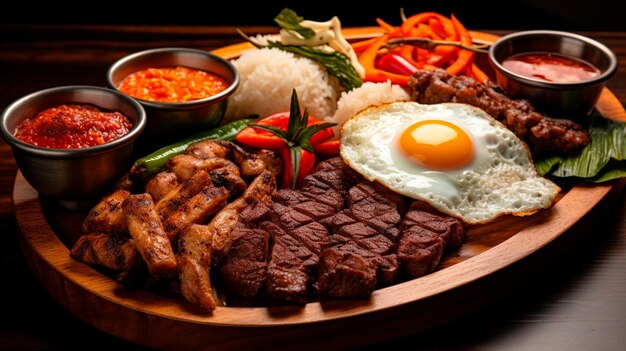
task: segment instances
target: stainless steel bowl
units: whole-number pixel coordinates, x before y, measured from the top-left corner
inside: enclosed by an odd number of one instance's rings
[[[100,195],[128,169],[132,161],[134,142],[145,127],[146,116],[141,104],[118,92],[105,88],[86,86],[65,86],[39,91],[18,99],[6,108],[2,114],[0,130],[2,137],[11,147],[18,166],[27,181],[42,195],[65,202],[69,207],[92,200]],[[67,103],[78,104],[89,104],[103,109],[120,112],[132,121],[133,127],[127,134],[118,139],[101,145],[78,149],[55,149],[39,147],[18,140],[14,135],[17,126],[23,121],[46,109]]]
[[[489,59],[495,70],[497,82],[511,97],[529,99],[538,110],[554,116],[577,119],[590,113],[607,81],[615,74],[617,67],[617,60],[615,54],[604,45],[590,38],[569,32],[541,30],[517,32],[502,37],[493,44],[489,51]],[[534,52],[554,53],[581,59],[592,64],[600,70],[601,74],[593,79],[572,83],[551,82],[522,76],[503,67],[502,62],[513,55]]]
[[[145,109],[148,117],[146,130],[140,140],[141,147],[147,151],[164,146],[200,131],[219,125],[227,108],[227,98],[237,89],[239,82],[239,74],[233,65],[228,61],[220,57],[205,51],[186,48],[160,48],[135,53],[122,58],[113,64],[108,70],[106,79],[109,86],[117,90],[124,78],[133,73],[150,68],[181,66],[216,73],[225,79],[230,84],[225,90],[211,97],[186,102],[172,103],[156,102],[138,99]]]

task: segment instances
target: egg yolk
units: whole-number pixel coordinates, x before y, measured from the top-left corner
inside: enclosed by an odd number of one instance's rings
[[[459,168],[471,162],[474,156],[474,151],[471,138],[465,131],[455,124],[446,121],[436,120],[426,120],[415,123],[404,130],[399,139],[399,144],[401,149],[408,158],[422,166],[433,169],[452,169]]]

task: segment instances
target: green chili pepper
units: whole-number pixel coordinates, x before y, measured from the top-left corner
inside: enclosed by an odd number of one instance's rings
[[[150,154],[135,161],[130,171],[132,175],[145,179],[163,169],[170,158],[183,153],[190,144],[209,139],[214,140],[225,140],[223,141],[233,140],[238,133],[243,129],[254,122],[254,119],[237,120],[227,124],[208,131],[199,133],[173,144],[164,147]]]

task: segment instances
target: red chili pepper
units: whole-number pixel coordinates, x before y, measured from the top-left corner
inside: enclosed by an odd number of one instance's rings
[[[235,140],[245,145],[277,151],[280,151],[286,147],[285,141],[271,132],[257,128],[251,127],[247,127],[237,134]],[[286,131],[288,127],[290,111],[276,113],[257,121],[255,124],[275,127]],[[308,141],[314,146],[327,140],[334,136],[333,128],[327,128],[314,134]],[[323,123],[317,120],[313,116],[309,116],[307,126]]]
[[[330,156],[334,156],[339,155],[340,149],[340,141],[337,139],[333,140],[326,141],[317,145],[314,145],[314,151],[321,154]]]
[[[403,57],[399,55],[395,54],[385,54],[379,59],[378,64],[379,68],[385,71],[397,74],[406,75],[411,75],[419,69],[410,62]]]
[[[305,177],[310,173],[315,163],[315,154],[300,148],[300,161],[296,184],[297,187],[301,186]],[[291,156],[289,148],[283,148],[281,151],[281,157],[283,161],[283,171],[281,185],[282,189],[288,189],[293,187],[293,182],[292,175],[293,173]]]

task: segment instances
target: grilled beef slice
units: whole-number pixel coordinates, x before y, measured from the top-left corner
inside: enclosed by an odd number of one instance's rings
[[[336,298],[356,298],[369,296],[376,286],[383,286],[391,284],[396,280],[398,263],[395,252],[399,235],[399,226],[404,208],[404,198],[381,185],[374,182],[364,181],[351,188],[348,193],[348,207],[334,217],[334,226],[329,247],[324,250],[320,267],[320,275],[317,285],[318,290],[321,295]]]
[[[328,232],[325,227],[308,216],[299,212],[294,208],[275,203],[272,206],[272,222],[267,221],[262,223],[260,228],[267,231],[271,236],[273,242],[268,269],[267,293],[270,300],[275,303],[284,303],[305,304],[309,295],[309,287],[315,279],[315,269],[319,262],[319,257],[323,249],[328,243]]]
[[[312,173],[305,177],[303,184],[302,191],[311,192],[318,195],[331,190],[338,191],[342,197],[346,196],[349,189],[357,183],[362,180],[362,176],[352,169],[343,161],[341,157],[334,157],[318,164]]]
[[[321,222],[331,228],[333,216],[344,208],[344,196],[349,188],[361,177],[346,165],[341,158],[337,157],[321,162],[312,173],[305,177],[302,190],[280,190],[273,197],[272,212],[272,221],[261,223],[261,228],[269,232],[273,242],[268,269],[268,277],[267,292],[269,299],[275,303],[286,303],[305,304],[310,293],[310,286],[317,278],[316,272],[322,250],[329,242],[328,229]]]
[[[230,293],[248,299],[254,299],[260,297],[264,292],[267,275],[269,236],[265,230],[238,228],[233,231],[233,241],[229,249],[228,254],[221,267],[221,276],[225,289]]]
[[[402,273],[405,277],[414,278],[430,273],[436,268],[440,261],[444,250],[460,246],[465,239],[465,230],[461,221],[455,218],[442,214],[426,203],[419,201],[414,201],[405,215],[401,225],[401,235],[397,251],[398,258]]]
[[[465,76],[454,76],[441,69],[437,69],[433,71],[423,70],[416,71],[410,79],[408,85],[412,93],[413,100],[425,104],[433,104],[449,102],[465,103],[480,108],[499,121],[512,131],[521,139],[527,142],[534,154],[549,153],[566,153],[579,150],[590,142],[589,136],[582,126],[568,119],[555,119],[536,112],[529,102],[525,100],[513,100],[506,96],[500,87],[489,82],[484,84]]]

